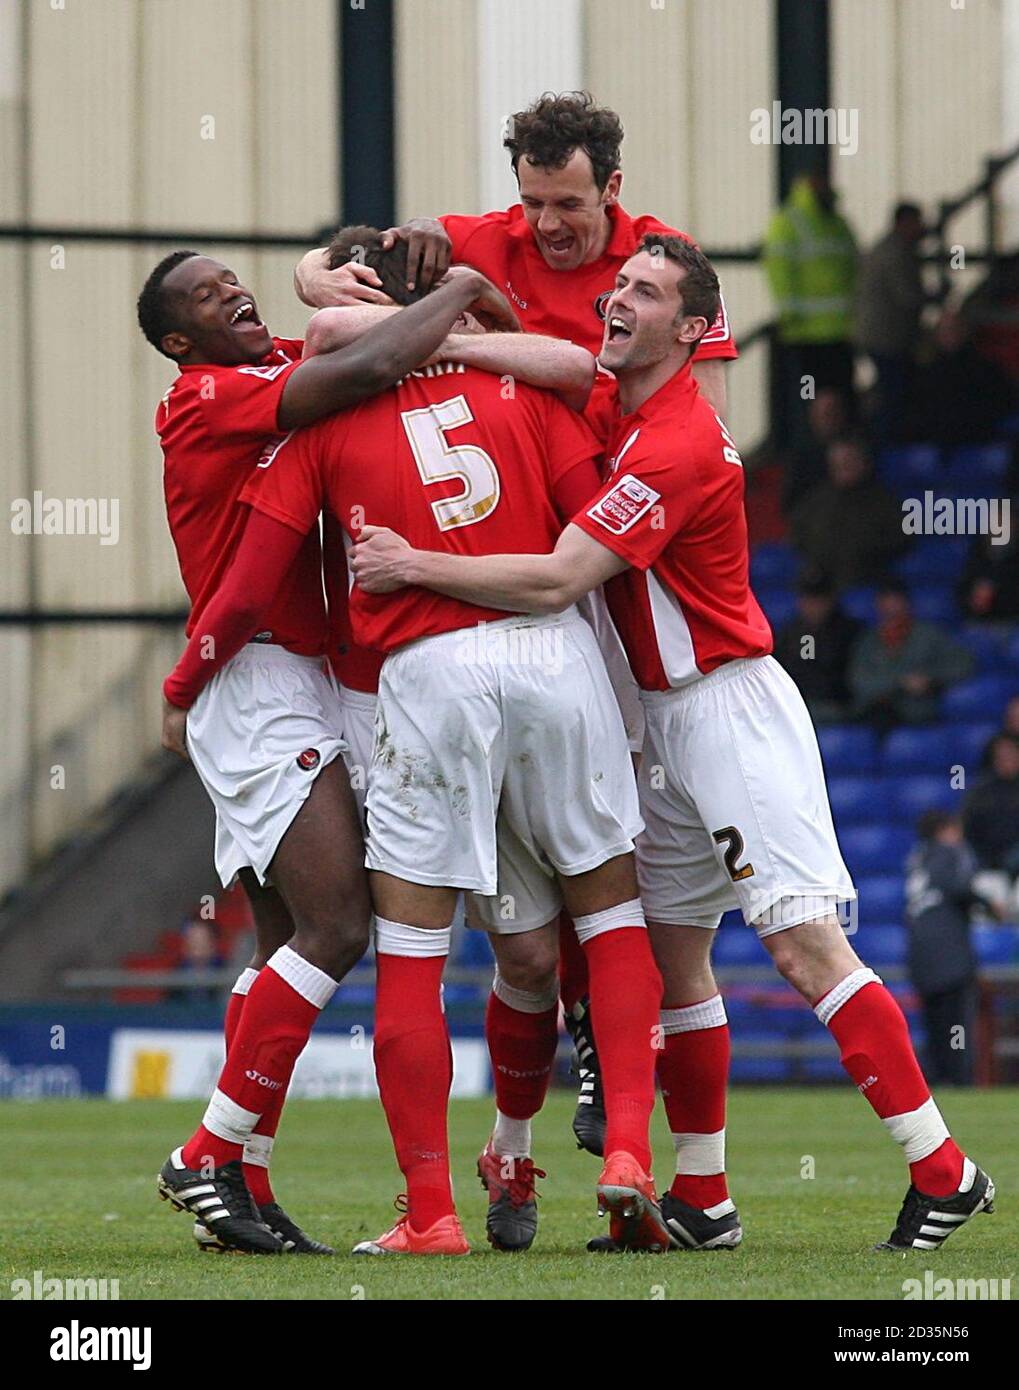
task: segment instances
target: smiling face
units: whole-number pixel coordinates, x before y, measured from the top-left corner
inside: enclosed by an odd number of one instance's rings
[[[576,148],[562,168],[548,169],[532,163],[526,155],[520,159],[517,168],[518,185],[525,217],[545,262],[554,269],[569,270],[596,259],[603,253],[612,231],[606,209],[617,202],[622,176],[618,170],[611,174],[603,190],[598,190],[590,158],[584,149]]]
[[[673,351],[686,345],[692,348],[708,327],[703,317],[684,315],[681,287],[686,271],[667,257],[641,250],[623,264],[616,278],[616,285],[605,307],[605,327],[599,362],[615,374],[640,370],[663,360]]]
[[[175,329],[162,338],[162,348],[181,363],[207,362],[228,365],[258,361],[272,349],[272,339],[267,327],[260,319],[254,298],[229,268],[209,257],[193,256],[183,261],[166,275],[162,288]]]

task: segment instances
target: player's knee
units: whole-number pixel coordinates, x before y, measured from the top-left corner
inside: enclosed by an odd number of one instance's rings
[[[501,952],[498,961],[499,976],[512,988],[537,995],[546,993],[556,984],[558,965],[558,948],[554,943],[534,942],[528,951],[516,950],[511,953]]]
[[[330,906],[308,914],[299,921],[296,939],[300,943],[301,953],[308,955],[327,973],[339,980],[365,955],[370,937],[370,912],[367,901],[362,905],[345,904],[336,907]]]

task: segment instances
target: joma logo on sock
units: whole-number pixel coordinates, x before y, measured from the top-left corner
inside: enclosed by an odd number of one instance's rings
[[[866,1078],[863,1082],[858,1085],[858,1089],[862,1095],[878,1080],[877,1076],[872,1074]]]
[[[255,1069],[250,1069],[245,1072],[247,1079],[251,1080],[264,1087],[276,1090],[282,1088],[283,1082],[272,1079],[259,1073]]]

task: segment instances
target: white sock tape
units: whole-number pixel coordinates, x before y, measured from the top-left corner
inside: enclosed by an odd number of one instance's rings
[[[269,1136],[252,1133],[244,1144],[243,1163],[268,1169],[270,1165],[271,1155],[274,1143],[274,1136]]]
[[[638,898],[598,912],[574,918],[574,926],[578,940],[582,945],[593,938],[610,931],[627,927],[645,927],[645,919],[642,904]]]
[[[821,1023],[827,1026],[834,1014],[860,990],[870,983],[883,983],[879,976],[872,970],[866,967],[861,967],[850,973],[822,998],[813,1010]]]
[[[380,954],[423,958],[447,956],[450,950],[452,927],[437,929],[420,928],[382,918],[375,917],[375,950]]]
[[[917,1162],[935,1152],[949,1137],[949,1131],[933,1098],[929,1099],[915,1111],[884,1118],[883,1123],[893,1139],[902,1146],[907,1163]]]
[[[252,985],[257,977],[259,972],[251,967],[246,967],[239,975],[232,988],[231,993],[244,996],[248,994]]]
[[[496,969],[491,992],[512,1010],[527,1014],[538,1014],[547,1012],[557,1005],[559,994],[558,980],[554,978],[545,991],[540,994],[519,989],[508,984]]]
[[[725,1172],[725,1128],[711,1134],[693,1133],[672,1133],[676,1153],[676,1173],[691,1176],[709,1176]]]
[[[267,968],[272,970],[308,1002],[320,1009],[324,1008],[335,992],[338,982],[296,952],[288,944],[277,950],[267,963]]]
[[[687,1032],[698,1031],[722,1026],[727,1023],[727,1016],[720,994],[695,1004],[673,1009],[661,1009],[660,1020],[663,1032],[666,1036]]]
[[[217,1088],[213,1093],[203,1118],[203,1125],[211,1133],[227,1142],[243,1145],[247,1142],[255,1125],[260,1117],[259,1113],[250,1111],[242,1107]]]

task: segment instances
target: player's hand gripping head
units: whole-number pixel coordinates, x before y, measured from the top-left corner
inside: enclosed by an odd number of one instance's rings
[[[381,286],[381,291],[392,304],[404,306],[417,302],[454,274],[474,276],[478,283],[478,298],[471,307],[471,313],[482,326],[503,331],[519,330],[519,322],[507,299],[479,272],[465,266],[452,267],[442,279],[426,289],[419,285],[413,289],[408,288],[408,243],[400,238],[390,245],[392,238],[388,234],[369,226],[355,225],[341,229],[331,241],[326,251],[327,262],[330,269],[349,263],[367,266],[376,274]],[[456,331],[477,331],[468,318]]]
[[[260,318],[254,296],[240,283],[235,273],[220,262],[192,251],[175,251],[163,259],[151,273],[138,299],[138,321],[147,340],[159,351],[179,363],[210,363],[229,365],[260,361],[272,348],[271,333]]]
[[[546,93],[530,107],[509,117],[504,140],[518,183],[522,207],[538,248],[549,267],[570,271],[603,254],[611,229],[606,210],[618,201],[622,178],[619,166],[623,127],[615,111],[597,107],[588,92]]]
[[[647,236],[635,254],[620,268],[614,289],[606,305],[604,337],[598,361],[615,374],[647,368],[674,354],[679,364],[693,353],[699,340],[714,321],[719,309],[719,283],[715,270],[701,251],[683,238],[664,235]]]

